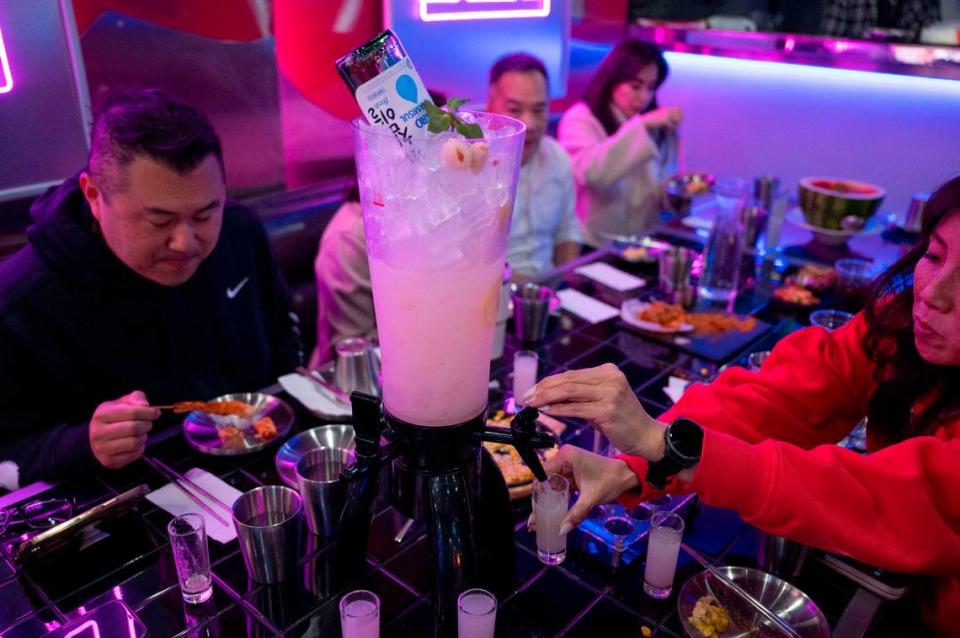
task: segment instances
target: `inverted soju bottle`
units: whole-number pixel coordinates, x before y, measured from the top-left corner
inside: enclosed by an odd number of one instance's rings
[[[387,30],[336,61],[336,66],[341,76],[353,92],[366,120],[371,124],[387,126],[396,136],[409,142],[413,133],[419,129],[426,129],[429,119],[424,109],[423,103],[432,99],[397,36],[391,30]]]

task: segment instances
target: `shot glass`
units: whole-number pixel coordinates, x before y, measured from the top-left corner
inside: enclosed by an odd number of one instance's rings
[[[380,600],[376,594],[367,590],[356,590],[344,595],[339,604],[340,611],[342,638],[379,638],[380,628]]]
[[[213,592],[208,546],[203,517],[199,514],[189,513],[177,517],[169,522],[167,529],[183,599],[187,604],[198,604],[207,601]]]
[[[537,352],[526,350],[521,350],[514,353],[513,364],[513,389],[514,403],[518,412],[523,406],[523,397],[529,389],[537,383],[538,365],[539,361]]]
[[[811,326],[816,326],[824,328],[830,332],[842,326],[853,319],[853,315],[848,312],[832,309],[821,309],[811,313],[809,318]]]
[[[493,594],[483,589],[475,588],[464,591],[458,598],[458,638],[494,638],[496,620],[497,600]]]
[[[550,566],[558,565],[565,560],[567,540],[565,535],[559,533],[560,527],[569,507],[569,481],[559,474],[548,474],[546,482],[534,481],[532,488],[532,503],[536,518],[536,536],[538,555],[541,562]]]
[[[684,520],[674,512],[660,511],[652,514],[648,539],[648,546],[644,577],[644,590],[647,595],[657,599],[667,598],[671,594],[684,527]]]

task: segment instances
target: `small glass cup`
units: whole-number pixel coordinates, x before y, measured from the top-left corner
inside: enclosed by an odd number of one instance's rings
[[[339,604],[340,611],[342,638],[378,638],[380,633],[380,600],[376,594],[367,590],[355,590],[343,596]]]
[[[837,273],[837,279],[835,291],[836,304],[842,309],[854,312],[861,310],[865,304],[870,284],[875,274],[874,265],[869,261],[853,258],[837,260],[834,265]]]
[[[749,354],[747,359],[748,369],[752,372],[757,372],[761,370],[763,364],[772,352],[768,351],[758,351]]]
[[[534,480],[532,488],[532,504],[536,517],[536,536],[538,555],[541,562],[550,566],[558,565],[564,561],[566,556],[566,536],[559,533],[562,522],[569,508],[569,481],[559,474],[548,474],[545,482]]]
[[[464,591],[458,598],[458,638],[494,638],[496,620],[497,602],[496,597],[491,593],[483,589],[475,588]]]
[[[199,604],[209,600],[213,592],[208,546],[203,516],[195,513],[189,513],[177,517],[169,522],[167,529],[183,599],[187,604]]]
[[[515,408],[518,413],[523,406],[523,397],[529,389],[536,385],[538,373],[539,358],[536,352],[528,350],[521,350],[514,353],[513,362],[513,392]]]
[[[652,514],[648,542],[648,546],[644,577],[644,592],[655,599],[666,599],[671,593],[684,527],[684,520],[674,512],[660,511]]]
[[[851,313],[839,310],[829,309],[822,309],[810,313],[810,325],[824,328],[829,331],[835,330],[850,321],[854,317]]]
[[[713,190],[716,201],[716,214],[712,229],[706,242],[703,255],[703,267],[698,284],[698,299],[705,308],[720,307],[731,313],[739,287],[741,264],[744,248],[744,235],[742,212],[750,192],[750,183],[741,179],[729,178],[718,180]]]

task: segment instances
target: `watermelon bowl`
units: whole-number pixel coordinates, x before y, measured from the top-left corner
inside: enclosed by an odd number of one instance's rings
[[[877,211],[886,195],[886,191],[881,187],[867,183],[841,179],[818,177],[805,177],[799,181],[799,205],[805,219],[810,225],[831,230],[858,230],[864,227],[866,223]]]

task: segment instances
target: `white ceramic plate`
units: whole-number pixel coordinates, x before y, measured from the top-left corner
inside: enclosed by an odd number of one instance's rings
[[[693,329],[692,325],[684,323],[675,329],[668,328],[657,323],[643,321],[638,318],[638,314],[652,304],[637,299],[631,299],[624,302],[621,307],[620,315],[622,320],[629,325],[648,332],[660,334],[690,333]]]
[[[786,220],[792,224],[800,228],[811,232],[829,237],[842,238],[846,238],[863,235],[872,235],[881,232],[884,227],[881,213],[876,214],[867,221],[862,229],[858,230],[847,230],[829,229],[816,226],[809,224],[806,220],[800,208],[791,208],[786,215]]]

